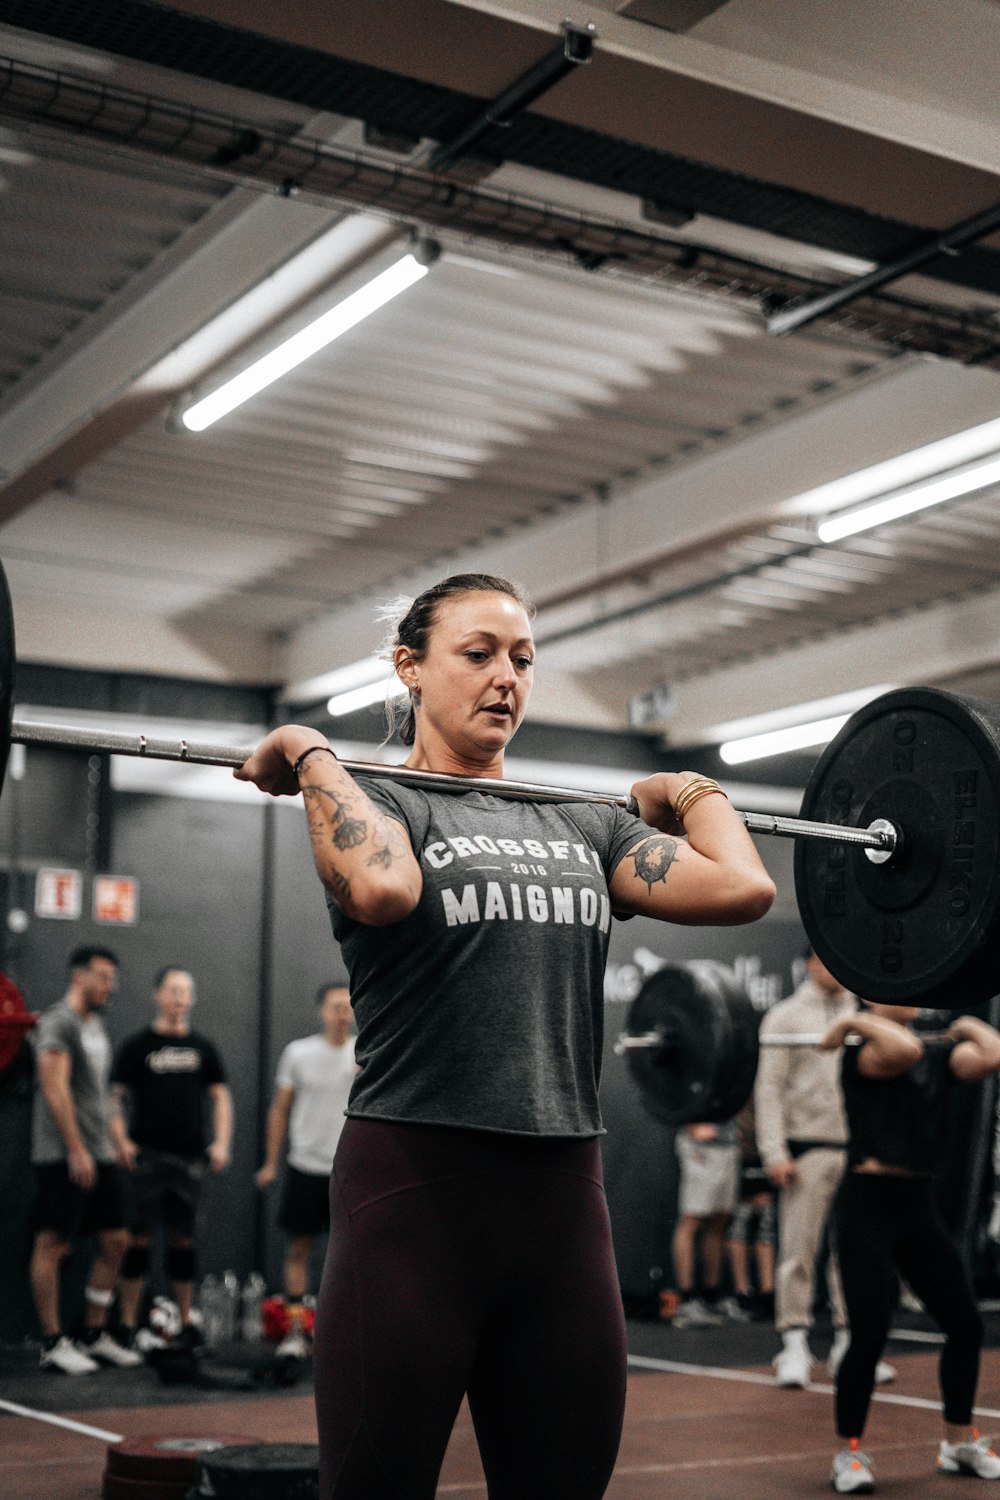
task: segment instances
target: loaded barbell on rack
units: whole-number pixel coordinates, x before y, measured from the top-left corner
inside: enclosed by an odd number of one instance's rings
[[[795,838],[795,887],[802,922],[813,949],[846,988],[875,1001],[926,1005],[979,1003],[995,991],[1000,953],[1000,854],[998,838],[1000,799],[1000,707],[931,689],[913,688],[882,694],[853,716],[822,754],[806,789],[799,819],[746,811],[739,814],[751,833]],[[247,748],[113,733],[99,735],[68,726],[13,721],[14,625],[7,582],[0,568],[0,778],[13,742],[234,768],[246,760]],[[628,796],[490,779],[490,794],[529,801],[596,802],[631,807]],[[456,793],[483,789],[476,778],[441,775],[395,766],[343,760],[344,768]]]

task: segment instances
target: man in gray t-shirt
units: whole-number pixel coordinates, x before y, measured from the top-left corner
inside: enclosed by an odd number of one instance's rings
[[[33,1111],[31,1152],[36,1188],[34,1215],[36,1231],[30,1270],[32,1290],[43,1336],[42,1367],[76,1375],[96,1371],[99,1361],[122,1367],[140,1364],[141,1356],[119,1344],[104,1327],[127,1242],[119,1172],[114,1162],[109,1134],[111,1046],[100,1016],[116,984],[118,967],[117,957],[107,949],[83,946],[69,956],[70,984],[64,999],[44,1012],[33,1035],[38,1079]],[[84,1338],[78,1345],[61,1331],[59,1308],[59,1272],[75,1236],[96,1232],[99,1251],[88,1276]]]

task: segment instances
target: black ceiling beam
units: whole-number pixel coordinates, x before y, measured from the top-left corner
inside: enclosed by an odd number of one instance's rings
[[[793,304],[774,313],[767,320],[767,332],[777,335],[789,333],[880,288],[913,272],[940,255],[957,253],[962,247],[984,237],[1000,227],[1000,204],[996,204],[946,231],[923,241],[912,249],[856,278],[806,301]]]
[[[594,25],[579,26],[565,20],[562,27],[563,39],[562,44],[548,53],[483,109],[452,139],[442,143],[431,153],[426,165],[433,172],[444,171],[467,153],[494,128],[509,126],[516,115],[526,109],[576,67],[590,62],[595,38]]]

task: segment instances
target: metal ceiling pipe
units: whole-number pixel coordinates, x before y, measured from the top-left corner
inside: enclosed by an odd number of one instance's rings
[[[777,335],[785,334],[808,324],[827,313],[834,311],[889,283],[915,271],[939,255],[955,253],[961,248],[984,237],[1000,227],[1000,203],[968,219],[884,264],[824,294],[780,310],[767,319],[767,332]]]
[[[567,20],[562,23],[563,43],[548,53],[485,108],[449,142],[442,143],[430,154],[426,166],[432,172],[442,171],[453,164],[494,128],[509,126],[515,116],[533,103],[576,67],[590,61],[597,32],[592,24],[579,26]]]

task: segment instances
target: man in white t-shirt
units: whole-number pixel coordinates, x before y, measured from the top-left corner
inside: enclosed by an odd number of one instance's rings
[[[275,1181],[286,1133],[289,1143],[279,1222],[289,1237],[284,1268],[284,1288],[289,1310],[290,1332],[277,1351],[282,1356],[305,1357],[309,1349],[302,1326],[301,1306],[308,1289],[309,1260],[318,1235],[329,1230],[329,1178],[353,1080],[357,1073],[351,1029],[353,1014],[348,989],[339,985],[325,985],[317,993],[322,1032],[291,1042],[282,1052],[276,1072],[276,1090],[267,1121],[265,1162],[256,1174],[257,1187],[265,1190]]]

